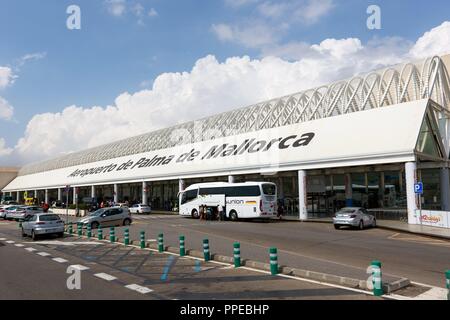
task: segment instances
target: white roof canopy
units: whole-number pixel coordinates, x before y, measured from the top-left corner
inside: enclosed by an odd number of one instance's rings
[[[311,169],[415,161],[416,154],[430,154],[434,157],[444,157],[443,147],[437,127],[437,122],[432,112],[425,112],[431,108],[431,100],[424,99],[391,106],[352,113],[232,136],[138,154],[43,172],[19,176],[3,189],[3,191],[14,191],[57,188],[67,185],[80,186],[143,181],[164,180],[202,176],[268,172],[304,169]],[[424,119],[428,119],[428,125],[423,125]],[[436,135],[427,135],[431,129]],[[436,144],[431,141],[437,136]],[[416,152],[416,145],[421,148]],[[421,134],[424,129],[428,132]]]

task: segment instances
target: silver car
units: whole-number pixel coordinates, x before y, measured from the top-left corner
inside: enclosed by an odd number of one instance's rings
[[[365,208],[359,207],[346,207],[338,211],[333,219],[333,222],[335,229],[339,229],[341,226],[345,226],[356,227],[361,230],[367,227],[376,227],[376,219],[373,215],[369,214]]]
[[[15,206],[8,207],[5,211],[5,219],[10,220],[16,220],[23,218],[22,213],[22,208],[26,207],[22,205],[13,205]]]
[[[31,236],[32,240],[36,240],[38,236],[45,235],[49,235],[56,234],[60,237],[64,237],[64,223],[59,216],[55,214],[43,213],[40,213],[27,217],[22,224],[22,237]]]
[[[84,228],[90,225],[92,229],[97,229],[101,224],[101,227],[122,226],[127,226],[132,223],[132,219],[128,207],[110,207],[108,208],[103,208],[93,212],[78,221],[80,224],[81,222]]]
[[[43,208],[38,206],[21,206],[8,211],[6,217],[6,218],[10,219],[19,220],[23,220],[28,217],[38,213],[43,213]]]

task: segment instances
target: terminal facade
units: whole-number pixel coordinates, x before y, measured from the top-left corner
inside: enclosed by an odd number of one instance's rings
[[[450,145],[450,92],[449,81],[450,55],[392,67],[313,89],[198,120],[37,163],[23,166],[15,179],[1,190],[21,201],[28,194],[48,203],[57,200],[76,203],[85,198],[147,203],[155,210],[174,211],[178,205],[178,192],[193,183],[223,181],[233,182],[252,181],[269,181],[277,184],[279,200],[284,204],[286,214],[302,220],[332,216],[339,209],[345,206],[361,206],[373,210],[382,218],[418,223],[417,209],[450,211],[449,163]],[[414,184],[419,181],[423,182],[424,192],[420,199],[414,192]]]

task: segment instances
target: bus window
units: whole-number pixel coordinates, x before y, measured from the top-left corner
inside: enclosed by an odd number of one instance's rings
[[[264,194],[267,195],[275,195],[276,193],[276,189],[275,185],[271,184],[262,184],[262,189]]]
[[[261,195],[259,186],[234,186],[232,187],[227,187],[223,189],[225,189],[225,193],[227,197],[248,197],[253,196],[253,197]]]
[[[216,195],[225,194],[224,188],[220,187],[208,187],[204,188],[200,188],[199,193],[199,195]]]
[[[196,189],[194,190],[189,190],[185,192],[183,192],[182,197],[181,203],[183,204],[193,200],[197,198],[197,194],[198,190]]]

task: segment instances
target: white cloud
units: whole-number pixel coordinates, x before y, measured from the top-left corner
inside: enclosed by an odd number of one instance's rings
[[[4,138],[0,138],[0,157],[9,156],[13,151],[13,149],[6,146],[6,142]]]
[[[127,7],[126,6],[126,1],[124,0],[105,0],[105,4],[109,13],[114,16],[118,17],[123,16],[126,11]]]
[[[256,3],[260,0],[225,0],[225,4],[228,6],[235,8],[238,8],[252,4]]]
[[[308,0],[307,4],[296,9],[293,15],[297,17],[302,21],[308,24],[312,24],[317,22],[320,18],[328,14],[335,6],[333,0]]]
[[[7,120],[11,120],[14,112],[14,108],[9,104],[9,102],[0,96],[0,119]]]
[[[227,24],[212,24],[211,30],[217,37],[220,41],[227,42],[234,42],[249,48],[259,48],[271,45],[277,42],[278,40],[280,30],[258,23],[250,23],[243,27],[231,26]]]
[[[148,16],[150,17],[154,17],[158,16],[158,12],[153,8],[151,8],[148,12]]]
[[[450,42],[434,47],[425,46],[427,50],[419,50],[427,39],[443,39],[448,31],[446,22],[441,27],[435,28],[414,43],[398,38],[380,38],[364,43],[355,38],[341,39],[328,39],[316,44],[298,42],[278,46],[279,57],[267,56],[257,59],[246,57],[231,57],[220,63],[214,56],[207,56],[198,60],[189,72],[165,73],[158,76],[150,88],[133,93],[124,92],[115,99],[114,104],[105,107],[95,106],[91,107],[71,106],[58,113],[48,113],[35,115],[30,121],[23,136],[18,142],[9,157],[3,157],[3,161],[14,161],[20,163],[53,157],[61,154],[94,146],[187,121],[196,119],[268,99],[300,91],[384,66],[399,63],[415,57],[420,58],[434,54],[433,50],[446,51],[450,49]]]
[[[419,39],[411,50],[411,56],[415,58],[421,58],[425,56],[428,56],[431,51],[435,54],[449,53],[450,51],[449,45],[450,41],[450,21],[446,21],[439,26],[427,32]]]
[[[14,81],[16,77],[15,76],[13,73],[12,69],[8,67],[4,67],[0,66],[0,89],[2,89],[12,84]]]

